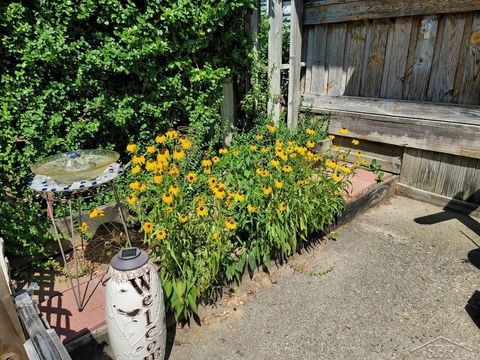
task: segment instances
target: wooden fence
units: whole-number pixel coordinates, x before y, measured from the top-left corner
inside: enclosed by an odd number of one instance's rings
[[[400,182],[408,189],[412,188],[474,204],[480,203],[480,0],[405,0],[397,1],[375,0],[338,0],[304,1],[291,1],[291,38],[289,70],[288,123],[293,131],[297,121],[298,112],[310,107],[315,113],[328,113],[332,115],[329,131],[339,137],[339,129],[343,127],[350,129],[349,136],[361,139],[362,150],[369,158],[377,158],[385,170],[400,174]],[[278,19],[271,11],[270,19]]]

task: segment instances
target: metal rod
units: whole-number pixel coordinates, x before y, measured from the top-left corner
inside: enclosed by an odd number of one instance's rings
[[[124,215],[123,211],[117,191],[113,180],[112,182],[112,188],[121,219],[123,225],[127,240],[127,243],[128,247],[131,247],[131,242],[129,234]]]
[[[75,266],[75,276],[77,284],[78,294],[78,300],[77,297],[77,292],[73,288],[75,299],[76,297],[77,305],[79,310],[82,310],[81,297],[80,291],[81,291],[80,285],[79,274],[79,261],[77,252],[76,247],[75,239],[74,226],[72,206],[72,201],[71,196],[68,200],[69,211],[70,215],[71,235],[71,241],[73,249],[74,262]]]

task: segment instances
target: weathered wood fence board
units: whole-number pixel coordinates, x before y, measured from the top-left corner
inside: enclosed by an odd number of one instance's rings
[[[351,21],[366,19],[374,19],[398,17],[419,15],[465,12],[469,11],[480,10],[480,3],[476,0],[425,0],[421,1],[415,0],[390,1],[382,0],[372,0],[340,1],[319,1],[305,5],[304,21],[306,25],[310,25]]]
[[[274,122],[278,123],[280,116],[281,105],[280,102],[281,76],[280,71],[280,67],[282,63],[282,27],[283,17],[282,0],[269,0],[268,5],[269,22],[268,45],[268,75],[270,79],[270,91],[268,105],[268,112],[272,117]]]

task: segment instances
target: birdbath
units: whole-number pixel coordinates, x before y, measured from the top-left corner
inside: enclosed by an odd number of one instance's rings
[[[67,276],[74,294],[78,309],[83,310],[79,276],[80,260],[76,249],[73,204],[75,200],[78,208],[78,216],[79,224],[82,224],[81,200],[94,197],[100,193],[103,185],[110,184],[113,192],[127,241],[127,246],[130,246],[130,238],[119,198],[113,180],[123,173],[122,165],[116,162],[119,158],[119,154],[114,151],[98,149],[78,150],[51,156],[40,160],[31,166],[31,170],[36,174],[29,184],[31,188],[39,192],[46,201],[48,212],[60,250],[66,271]],[[65,253],[62,243],[62,236],[55,219],[53,206],[54,202],[58,204],[62,211],[63,218],[70,236],[76,273],[72,276],[69,271]],[[66,216],[65,203],[68,208],[69,217]],[[76,285],[72,282],[76,278]]]

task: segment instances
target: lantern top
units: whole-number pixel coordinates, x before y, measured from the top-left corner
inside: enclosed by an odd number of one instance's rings
[[[135,247],[128,248],[122,249],[112,258],[111,265],[114,269],[122,271],[128,271],[136,269],[141,267],[145,265],[149,260],[148,256],[145,251],[143,251]]]

